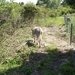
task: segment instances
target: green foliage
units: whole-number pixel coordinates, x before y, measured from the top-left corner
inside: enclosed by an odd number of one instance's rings
[[[46,51],[53,51],[53,50],[57,51],[57,47],[55,46],[49,46],[45,47]]]
[[[54,8],[58,8],[60,4],[60,0],[38,0],[36,5],[40,6],[41,7],[45,7],[53,9]]]
[[[36,18],[34,21],[34,23],[40,26],[47,26],[45,27],[49,26],[58,25],[56,26],[64,24],[64,18],[62,17],[46,17],[48,18],[44,17],[46,18]]]
[[[2,25],[1,28],[1,32],[4,32],[9,35],[12,35],[14,31],[14,29],[13,29],[11,24],[6,23]],[[9,31],[8,32],[8,30],[9,30]]]
[[[47,18],[51,18],[49,17],[53,18],[51,17],[57,18],[55,17],[62,16],[65,12],[65,14],[69,13],[73,13],[74,11],[72,8],[68,7],[60,7],[62,8],[54,9],[44,8],[40,8],[38,13],[36,17],[37,18],[46,19]],[[38,20],[37,19],[37,21],[38,21]],[[47,23],[48,23],[48,22],[47,21]]]
[[[22,10],[22,7],[17,3],[11,3],[5,2],[6,3],[2,3],[0,6],[0,14],[1,20],[0,18],[1,22],[0,21],[1,25],[4,21],[7,22],[11,22],[12,24],[12,26],[18,27],[16,26],[18,22],[19,24],[20,18],[21,20],[20,14]]]
[[[50,58],[48,58],[42,61],[37,65],[37,69],[40,70],[45,69],[48,65],[50,62]]]
[[[23,17],[25,21],[28,21],[33,22],[34,19],[39,10],[38,7],[35,7],[37,6],[32,3],[27,3],[24,7],[22,14]]]
[[[3,38],[4,39],[5,36],[8,35],[12,35],[14,32],[16,28],[18,28],[21,22],[21,14],[22,8],[19,4],[14,2],[13,4],[11,1],[11,3],[1,0],[0,3],[0,42]]]
[[[18,23],[19,25],[21,21],[21,14],[22,8],[18,3],[15,3],[11,4],[12,9],[10,18],[13,18],[8,20],[12,23],[13,28],[17,28],[18,27]]]
[[[45,47],[46,50],[51,57],[52,59],[52,57],[56,57],[59,52],[56,46],[52,45],[53,46],[49,46]]]
[[[1,65],[5,64],[9,66],[10,67],[13,65],[17,64],[17,65],[21,63],[19,60],[15,60],[10,58],[8,59]]]
[[[72,8],[68,7],[63,7],[61,8],[60,8],[56,10],[58,15],[64,15],[62,14],[72,13],[72,11],[73,13]]]
[[[9,3],[7,3],[7,4],[3,2],[3,3],[0,4],[0,25],[4,23],[8,20],[8,18],[10,15],[11,11],[11,7]]]
[[[66,4],[69,5],[73,8],[75,8],[75,0],[71,1],[73,0],[64,0],[64,3],[62,4]]]
[[[21,71],[26,75],[30,75],[32,73],[32,69],[29,67],[23,66],[25,67],[22,67]]]
[[[62,74],[67,75],[74,75],[75,73],[74,65],[73,61],[68,61],[67,63],[61,66],[60,70]]]
[[[37,50],[36,47],[32,46],[31,45],[30,50],[33,52]]]
[[[59,75],[55,72],[51,71],[48,71],[45,73],[41,75]]]

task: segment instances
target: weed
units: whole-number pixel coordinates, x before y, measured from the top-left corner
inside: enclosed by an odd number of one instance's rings
[[[33,52],[37,50],[36,47],[32,46],[30,48],[31,53],[32,52]]]
[[[32,68],[30,68],[25,66],[20,70],[26,75],[30,75],[32,72]]]

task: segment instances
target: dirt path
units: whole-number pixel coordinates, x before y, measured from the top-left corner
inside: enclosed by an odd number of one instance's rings
[[[38,53],[40,54],[38,54],[32,55],[33,59],[30,59],[34,61],[35,61],[35,57],[39,57],[39,62],[40,62],[46,59],[47,58],[51,58],[50,65],[49,63],[45,70],[40,71],[42,70],[38,71],[36,68],[34,71],[35,72],[30,75],[42,75],[42,73],[44,73],[48,70],[53,70],[51,71],[57,72],[60,68],[61,66],[67,62],[69,57],[69,53],[66,53],[70,51],[69,50],[73,47],[71,46],[70,46],[68,42],[66,42],[64,38],[66,37],[63,35],[67,34],[64,32],[64,28],[62,27],[63,28],[53,27],[43,27],[44,32],[42,33],[44,33],[43,37],[44,41],[43,39],[43,45],[46,46],[51,46],[53,44],[58,48],[59,52],[57,53],[52,53],[56,56],[55,57],[51,57],[47,54],[43,48],[39,48],[37,52]],[[62,75],[60,72],[58,75]],[[32,64],[35,65],[35,63]],[[36,62],[38,62],[37,60]]]
[[[69,41],[69,38],[67,37],[66,36],[65,27],[61,27],[59,28],[55,26],[56,27],[43,27],[44,33],[44,41],[43,42],[44,46],[48,46],[49,45],[50,47],[51,43],[54,43],[55,47],[56,45],[58,49],[63,52],[67,52],[66,51],[71,49],[73,47],[71,46],[70,46],[69,42],[66,41],[68,40]],[[66,39],[65,41],[65,36],[67,39]]]

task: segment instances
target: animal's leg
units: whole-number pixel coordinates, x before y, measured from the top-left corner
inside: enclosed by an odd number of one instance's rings
[[[35,39],[36,40],[34,35],[34,43],[36,42]]]
[[[41,46],[41,41],[39,39],[39,44],[38,42],[39,45],[39,49]]]
[[[41,36],[39,36],[38,45],[39,49],[41,46]]]

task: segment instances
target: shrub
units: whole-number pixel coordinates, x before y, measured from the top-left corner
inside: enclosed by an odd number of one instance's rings
[[[22,16],[26,22],[27,21],[33,22],[34,19],[39,10],[37,6],[32,3],[27,3],[24,7],[23,9]]]

